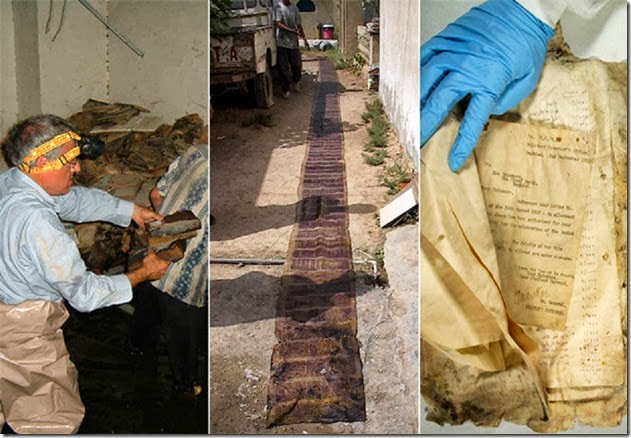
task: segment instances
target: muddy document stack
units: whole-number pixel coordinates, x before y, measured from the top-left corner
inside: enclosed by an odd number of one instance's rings
[[[105,142],[105,152],[96,160],[81,160],[81,172],[74,176],[75,184],[102,189],[115,196],[145,207],[150,207],[149,193],[174,159],[193,144],[205,144],[207,140],[207,126],[198,114],[189,114],[177,119],[172,125],[161,122],[161,118],[152,116],[148,110],[133,104],[100,102],[90,98],[82,107],[82,111],[73,114],[67,118],[80,133],[95,135]],[[121,250],[126,235],[133,231],[130,227],[125,229],[103,222],[92,222],[80,224],[68,224],[69,232],[74,233],[79,249],[88,268],[99,273],[119,273],[124,272],[129,256]]]
[[[289,255],[277,308],[276,333],[278,341],[273,350],[267,405],[269,409],[267,417],[268,427],[276,425],[317,422],[365,421],[365,399],[358,341],[356,337],[357,324],[354,282],[343,155],[343,145],[336,74],[329,62],[322,60],[320,64],[320,79],[314,100],[308,150],[304,164],[301,188],[301,201],[298,206],[297,219],[290,242]]]
[[[182,259],[186,250],[187,241],[197,235],[197,231],[201,229],[201,221],[190,211],[180,211],[164,217],[162,221],[153,221],[146,224],[145,228],[137,228],[134,234],[128,262],[128,270],[134,270],[142,266],[142,262],[149,249],[153,250],[160,259],[176,262]]]
[[[448,120],[424,148],[421,155],[422,226],[421,245],[421,392],[429,407],[427,420],[458,425],[467,421],[483,426],[496,426],[503,420],[526,425],[536,431],[550,433],[573,428],[575,422],[600,428],[619,425],[627,405],[626,359],[626,260],[627,106],[626,65],[577,59],[559,49],[550,53],[536,91],[509,114],[489,121],[475,149],[475,153],[457,175],[447,168],[447,154],[460,126],[455,116]]]

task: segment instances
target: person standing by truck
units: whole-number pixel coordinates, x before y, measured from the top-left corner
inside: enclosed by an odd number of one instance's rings
[[[302,37],[307,45],[307,41],[301,23],[301,19],[299,11],[295,5],[289,0],[281,0],[275,5],[274,12],[274,20],[276,27],[277,61],[280,83],[284,98],[288,98],[290,94],[290,86],[294,92],[299,91],[299,83],[301,76],[302,67],[301,54],[299,48],[298,37]]]

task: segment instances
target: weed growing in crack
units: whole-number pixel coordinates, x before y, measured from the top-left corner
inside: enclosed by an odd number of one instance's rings
[[[376,117],[378,118],[373,118],[372,123],[367,129],[370,137],[369,144],[374,147],[386,147],[388,138],[388,134],[390,129],[390,125],[388,121],[383,117]]]
[[[393,227],[401,225],[405,225],[414,224],[418,222],[419,218],[419,214],[418,205],[401,216],[395,221],[390,225]]]
[[[361,73],[363,67],[366,63],[366,59],[362,56],[360,52],[356,52],[349,63],[350,64],[348,68],[353,74],[358,75]]]
[[[362,119],[371,124],[366,128],[369,135],[369,140],[364,146],[365,153],[362,154],[365,162],[370,165],[375,166],[383,164],[388,155],[385,149],[387,145],[390,128],[390,124],[385,115],[381,101],[377,99],[366,103],[366,110],[362,115]]]
[[[410,175],[397,161],[391,165],[385,168],[380,180],[380,185],[388,188],[388,195],[395,195],[407,185],[412,180]]]
[[[343,70],[349,68],[350,64],[349,60],[345,58],[345,56],[337,49],[333,49],[325,51],[325,57],[334,65],[336,70]]]
[[[350,58],[345,57],[337,48],[332,48],[334,49],[325,50],[325,57],[334,65],[336,70],[347,70],[355,75],[359,75],[361,73],[362,69],[367,62],[363,55],[358,51]]]
[[[362,153],[363,158],[366,163],[372,166],[376,166],[380,165],[384,163],[387,156],[387,152],[383,149],[377,149],[370,153]]]
[[[379,247],[374,250],[373,258],[377,264],[377,277],[375,278],[371,276],[371,284],[378,286],[384,287],[388,285],[388,279],[387,272],[384,265],[384,247]]]
[[[374,99],[374,100],[365,104],[366,110],[361,116],[363,121],[367,123],[375,118],[379,117],[379,116],[383,117],[385,113],[384,111],[382,102],[378,99]]]

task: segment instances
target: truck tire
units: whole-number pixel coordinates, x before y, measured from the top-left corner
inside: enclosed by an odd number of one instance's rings
[[[274,104],[273,93],[273,80],[270,66],[267,63],[265,73],[258,73],[254,79],[254,94],[256,105],[261,108],[268,109]]]

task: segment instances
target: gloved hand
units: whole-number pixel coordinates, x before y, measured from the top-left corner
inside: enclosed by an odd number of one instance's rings
[[[444,120],[453,106],[470,93],[471,98],[460,126],[458,134],[449,154],[448,163],[451,171],[457,171],[470,155],[489,116],[502,114],[516,105],[533,91],[538,81],[544,63],[547,44],[554,32],[552,28],[535,17],[514,0],[489,0],[479,6],[473,8],[421,46],[421,146],[429,139]]]

